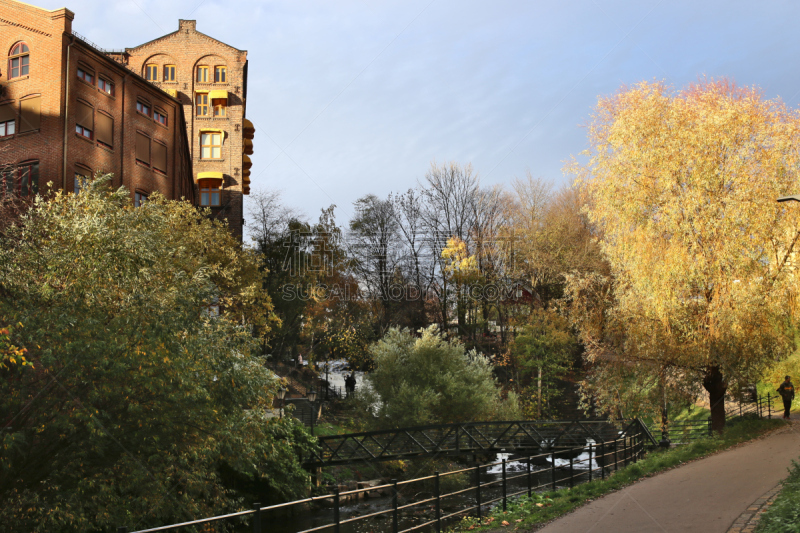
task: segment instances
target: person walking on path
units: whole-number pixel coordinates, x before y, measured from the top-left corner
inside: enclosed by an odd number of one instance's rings
[[[790,376],[787,375],[784,382],[780,385],[777,391],[781,396],[783,400],[784,406],[784,419],[790,419],[790,411],[791,407],[794,397],[794,387],[790,380]]]

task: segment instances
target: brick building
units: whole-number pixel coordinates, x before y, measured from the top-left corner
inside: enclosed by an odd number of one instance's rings
[[[243,222],[243,195],[249,194],[251,164],[248,155],[252,154],[254,129],[251,123],[245,119],[247,88],[247,52],[232,47],[196,30],[196,20],[180,20],[177,31],[111,56],[156,85],[176,97],[183,105],[199,203],[210,208],[215,216],[226,219],[233,231],[241,235]]]
[[[56,188],[74,191],[79,185],[79,176],[89,177],[96,172],[114,173],[113,185],[127,187],[137,203],[156,191],[171,199],[184,198],[195,203],[190,151],[182,105],[176,98],[154,86],[72,32],[73,13],[66,8],[50,11],[11,0],[0,0],[0,48],[9,55],[4,71],[0,62],[0,122],[0,161],[3,165],[3,194],[15,193],[24,196],[43,190],[50,181]]]
[[[253,127],[245,118],[247,54],[196,31],[194,21],[181,21],[178,31],[142,45],[119,52],[109,52],[99,48],[72,31],[73,12],[65,8],[50,11],[12,0],[0,0],[0,49],[8,54],[5,71],[0,64],[0,197],[11,194],[27,196],[44,190],[49,181],[58,189],[77,191],[80,177],[100,172],[114,174],[113,185],[127,187],[135,204],[157,191],[170,199],[184,198],[197,205],[210,207],[214,216],[227,220],[233,232],[241,237],[243,221],[243,195],[249,193]]]

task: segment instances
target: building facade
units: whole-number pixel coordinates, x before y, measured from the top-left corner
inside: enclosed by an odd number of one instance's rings
[[[45,190],[51,182],[54,189],[78,192],[81,177],[89,177],[98,172],[113,174],[113,187],[128,187],[135,205],[157,191],[169,199],[183,199],[210,209],[213,216],[227,221],[233,233],[241,238],[243,226],[243,196],[249,194],[253,125],[245,119],[247,87],[247,53],[196,31],[195,21],[181,20],[177,31],[131,49],[115,52],[104,51],[72,30],[73,13],[65,8],[50,11],[12,0],[0,0],[0,50],[8,52],[5,71],[0,61],[0,198],[10,194],[26,197]]]
[[[0,161],[2,165],[3,194],[26,196],[45,191],[50,182],[55,190],[77,191],[81,177],[89,177],[98,172],[113,174],[112,186],[129,188],[133,202],[140,202],[156,191],[171,199],[185,198],[196,203],[189,144],[181,102],[114,60],[72,32],[73,13],[66,8],[50,11],[11,0],[0,0],[0,50],[6,50],[8,57],[4,72],[0,62],[0,135]]]
[[[179,100],[183,107],[194,172],[194,181],[199,205],[210,208],[214,216],[226,220],[233,231],[241,236],[243,223],[243,196],[249,193],[252,144],[255,129],[246,118],[247,80],[247,52],[232,47],[198,31],[194,20],[179,20],[179,30],[133,48],[127,48],[121,53],[110,56]]]

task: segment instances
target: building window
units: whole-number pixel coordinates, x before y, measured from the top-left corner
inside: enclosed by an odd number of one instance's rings
[[[140,192],[135,192],[134,199],[134,207],[140,207],[147,201],[148,197],[149,196],[145,194]]]
[[[113,148],[113,126],[114,122],[112,117],[102,112],[98,112],[96,116],[96,138],[97,142],[109,148]]]
[[[40,120],[41,116],[40,112],[41,106],[41,97],[39,96],[27,98],[20,102],[20,133],[38,130],[40,127]]]
[[[151,139],[147,136],[137,131],[135,148],[136,152],[135,156],[138,161],[148,166],[150,165],[151,149]]]
[[[145,78],[149,81],[158,81],[158,66],[153,64],[149,64],[145,66]]]
[[[150,117],[150,109],[149,105],[146,104],[141,102],[142,101],[137,101],[137,107],[136,107],[138,112],[146,116]]]
[[[221,159],[222,133],[201,133],[201,159]]]
[[[200,206],[220,206],[220,189],[218,184],[214,183],[213,185],[206,182],[200,186]]]
[[[76,133],[88,139],[93,139],[94,123],[94,109],[84,102],[78,101],[76,105]]]
[[[165,65],[163,71],[163,81],[168,82],[174,82],[176,79],[176,67],[173,65]]]
[[[226,74],[226,70],[227,70],[225,66],[216,66],[214,72],[214,83],[227,83]]]
[[[98,88],[102,91],[109,95],[114,95],[114,84],[102,78],[98,78]]]
[[[159,142],[154,142],[152,145],[152,165],[154,169],[163,173],[167,173],[167,146]]]
[[[208,93],[196,93],[196,116],[207,116],[209,111],[208,106]]]
[[[86,71],[79,67],[77,70],[77,74],[78,78],[88,83],[93,85],[94,79],[94,75],[91,73]]]
[[[73,189],[74,194],[79,194],[91,174],[91,172],[88,168],[78,165],[74,174],[74,178]]]
[[[14,110],[12,104],[0,106],[0,137],[4,137],[12,135],[15,133],[16,119]]]
[[[1,123],[0,124],[0,137],[12,136],[15,132],[15,120],[11,120]]]
[[[26,43],[20,42],[13,46],[10,54],[9,55],[9,78],[14,78],[28,75],[30,66],[29,55],[29,49]]]
[[[226,117],[227,102],[227,98],[218,98],[220,99],[214,98],[216,99],[212,99],[213,116],[218,117]]]
[[[18,164],[17,166],[11,165],[4,168],[0,173],[0,199],[5,195],[10,196],[14,195],[22,197],[35,195],[38,189],[39,169],[39,165],[38,161],[29,161]]]
[[[209,66],[197,66],[197,82],[205,83],[209,83]]]
[[[153,119],[157,122],[161,124],[166,126],[167,124],[167,118],[166,114],[161,112],[157,110],[154,110],[153,115]]]

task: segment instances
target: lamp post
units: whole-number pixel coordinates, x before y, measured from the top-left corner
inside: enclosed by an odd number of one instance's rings
[[[278,398],[281,400],[281,404],[279,412],[279,419],[282,419],[282,416],[284,408],[284,402],[287,391],[287,389],[282,385],[278,391]]]
[[[307,392],[307,397],[311,405],[311,429],[312,437],[314,434],[314,403],[316,399],[317,395],[316,391],[312,388]]]

